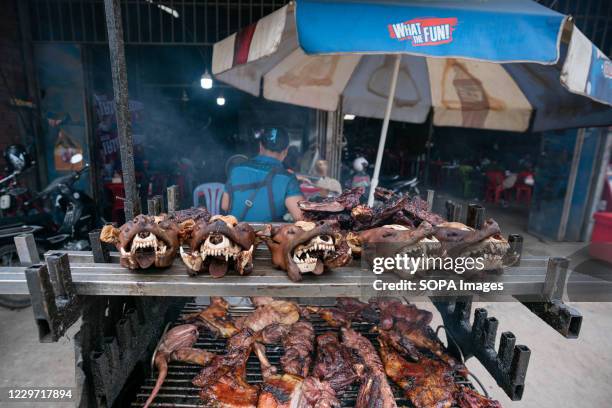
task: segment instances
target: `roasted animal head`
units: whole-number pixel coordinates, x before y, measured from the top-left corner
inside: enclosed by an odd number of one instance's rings
[[[107,224],[101,231],[100,238],[103,242],[114,244],[120,253],[120,262],[122,266],[132,269],[146,269],[152,266],[159,267],[166,267],[170,266],[179,249],[179,228],[176,222],[164,216],[155,216],[138,215],[132,220],[125,223],[119,228]]]
[[[484,258],[484,270],[500,269],[503,265],[504,258],[509,249],[509,245],[506,239],[501,235],[499,226],[494,220],[488,219],[481,229],[477,230],[457,222],[446,222],[438,225],[434,236],[440,241],[447,257],[459,257]]]
[[[180,249],[181,258],[189,269],[191,274],[208,271],[214,277],[218,278],[224,276],[231,266],[242,275],[251,273],[253,268],[252,259],[256,236],[252,227],[247,223],[239,223],[234,216],[212,216],[209,222],[202,220],[197,221],[190,232],[189,250]]]
[[[405,254],[411,257],[430,256],[438,256],[441,252],[441,244],[433,235],[434,229],[428,222],[422,222],[417,229],[406,226],[394,224],[387,225],[358,232],[350,232],[347,236],[347,241],[351,249],[353,254],[360,255],[364,254],[364,249],[371,249],[372,255],[386,257],[392,257],[397,254]]]
[[[351,251],[339,230],[338,225],[335,221],[325,221],[311,222],[299,221],[293,224],[274,227],[269,226],[260,235],[265,241],[271,251],[273,264],[279,268],[285,270],[292,281],[298,281],[302,279],[302,274],[311,272],[318,275],[323,273],[326,268],[332,268],[342,266],[349,262],[351,258]]]

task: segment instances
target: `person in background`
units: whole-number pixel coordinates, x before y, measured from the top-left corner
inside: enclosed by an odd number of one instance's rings
[[[288,146],[287,154],[283,162],[284,167],[286,168],[288,172],[293,173],[299,172],[300,164],[300,154],[299,149],[295,146]]]
[[[320,178],[316,181],[315,186],[319,188],[319,197],[323,199],[340,195],[342,192],[342,187],[339,181],[333,178],[329,177],[329,166],[327,160],[318,160],[315,165],[315,169],[316,175]]]
[[[226,189],[223,195],[221,208],[241,221],[264,222],[281,221],[288,211],[295,221],[302,219],[302,213],[298,206],[298,202],[304,199],[299,188],[299,184],[295,176],[287,171],[283,165],[283,161],[287,155],[289,140],[287,133],[283,129],[275,128],[267,128],[260,135],[259,155],[246,162],[233,167],[226,183]]]

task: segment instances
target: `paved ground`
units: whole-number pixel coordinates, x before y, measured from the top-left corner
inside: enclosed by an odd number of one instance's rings
[[[511,402],[476,360],[468,360],[468,366],[486,386],[489,393],[509,408],[553,408],[608,407],[612,405],[612,309],[612,303],[581,303],[572,305],[581,311],[584,317],[580,339],[567,341],[518,303],[493,303],[481,305],[489,309],[489,315],[497,317],[500,322],[499,332],[509,330],[516,335],[519,343],[528,345],[532,351],[523,400],[519,402]],[[38,344],[31,309],[16,311],[0,310],[0,387],[27,386],[74,386],[74,356],[73,345],[69,337],[56,344]],[[520,220],[520,211],[492,211],[488,213],[497,219],[505,233],[523,233],[525,237],[524,253],[534,255],[565,255],[576,254],[575,258],[585,256],[580,244],[551,244],[525,233],[526,220]],[[422,307],[434,310],[432,304],[423,304]],[[15,407],[36,406],[15,403]],[[435,325],[441,323],[436,313]],[[36,405],[62,407],[67,405]]]

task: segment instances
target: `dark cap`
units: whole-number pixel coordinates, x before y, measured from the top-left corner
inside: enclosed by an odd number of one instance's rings
[[[284,150],[288,147],[289,143],[289,139],[288,135],[284,129],[274,127],[264,129],[260,136],[260,141],[264,148],[276,152],[280,152]]]

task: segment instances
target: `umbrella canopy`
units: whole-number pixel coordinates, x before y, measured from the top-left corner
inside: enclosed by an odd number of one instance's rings
[[[212,70],[217,79],[257,96],[262,94],[267,99],[330,111],[336,110],[342,100],[343,112],[366,117],[385,118],[381,140],[383,147],[388,119],[422,124],[433,109],[433,125],[517,131],[536,131],[612,124],[612,63],[573,24],[571,19],[529,0],[465,1],[342,1],[300,0],[278,10],[239,32],[214,45]],[[378,173],[376,167],[372,185],[377,183]],[[383,153],[379,148],[378,166]]]

